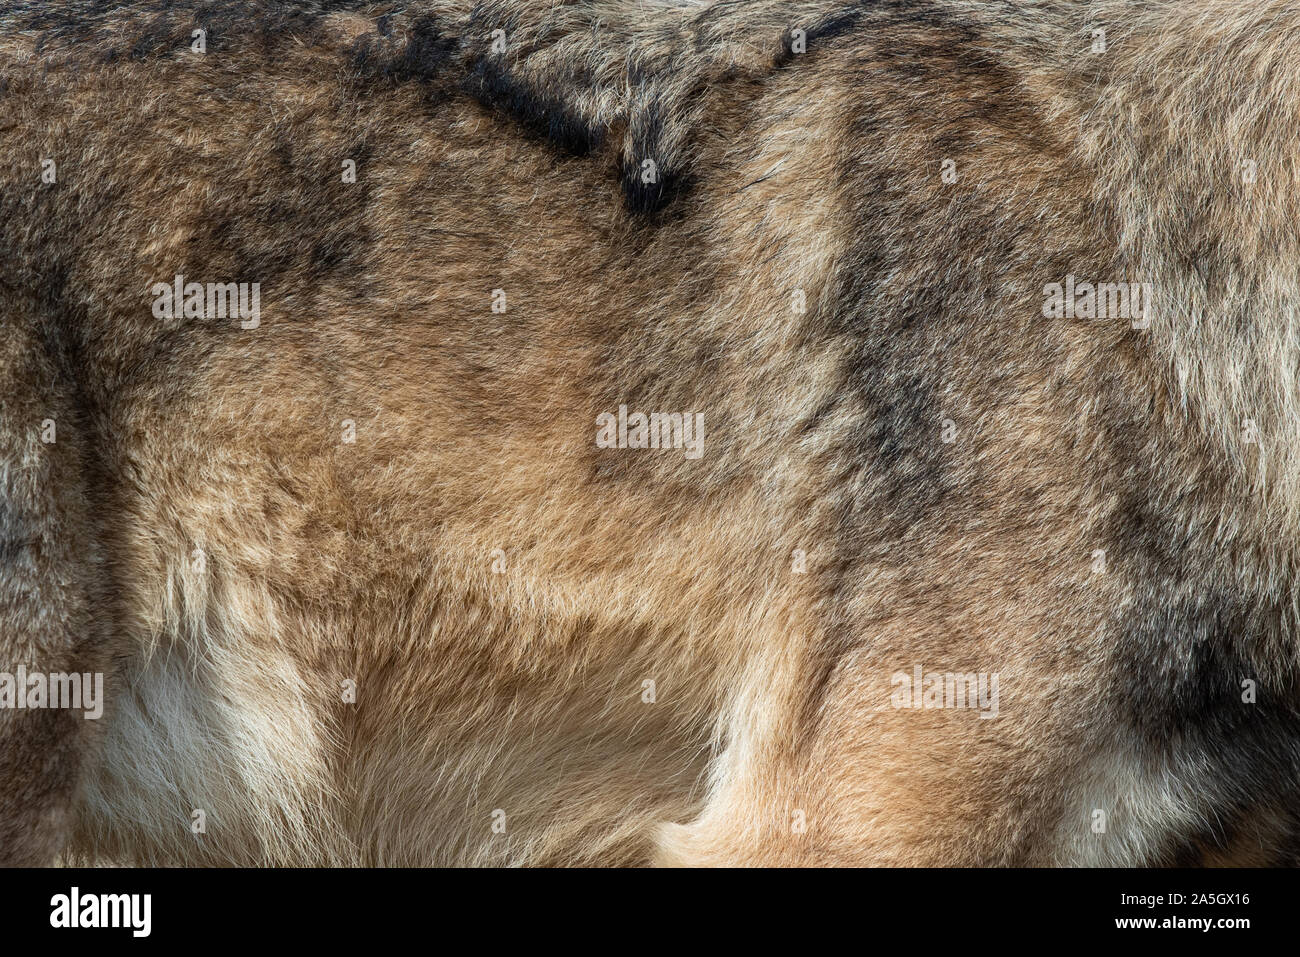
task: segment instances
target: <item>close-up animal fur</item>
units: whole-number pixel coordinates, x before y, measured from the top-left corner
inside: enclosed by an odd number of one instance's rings
[[[367,0],[363,2],[0,0],[0,863],[23,865],[1271,865],[1300,863],[1300,7],[1280,0]],[[55,704],[57,680],[102,678],[102,714]]]

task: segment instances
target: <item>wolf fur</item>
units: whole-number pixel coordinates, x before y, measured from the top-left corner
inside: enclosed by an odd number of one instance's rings
[[[0,709],[0,861],[165,864],[1294,864],[1300,856],[1300,703],[1296,544],[1300,539],[1300,192],[1297,188],[1300,14],[1286,2],[839,0],[326,3],[0,2],[0,666],[107,672],[105,717]],[[596,417],[620,408],[703,413],[703,455],[597,446]],[[892,706],[891,676],[914,669],[1000,676],[999,713]],[[150,289],[174,278],[260,284],[260,322],[155,315]],[[1071,276],[1151,284],[1149,322],[1044,314],[1044,289]]]

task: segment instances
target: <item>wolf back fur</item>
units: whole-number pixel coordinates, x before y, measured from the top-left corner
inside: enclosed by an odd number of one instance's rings
[[[146,864],[1049,864],[1296,863],[1300,855],[1300,702],[1296,548],[1300,538],[1300,191],[1297,187],[1300,15],[1289,3],[894,0],[676,4],[581,0],[552,3],[20,2],[0,3],[0,667],[108,673],[102,722],[53,711],[0,711],[0,862],[110,861]],[[699,459],[596,446],[593,423],[621,407],[703,412],[708,438]],[[1000,712],[890,707],[891,675],[917,667],[1000,676]],[[1044,315],[1043,289],[1069,275],[1152,284],[1150,322]],[[260,324],[153,314],[148,289],[179,274],[201,283],[260,282]]]

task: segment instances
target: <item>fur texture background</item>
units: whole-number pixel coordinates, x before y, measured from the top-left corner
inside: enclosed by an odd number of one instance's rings
[[[1038,864],[1295,863],[1300,852],[1295,542],[1300,526],[1296,141],[1300,16],[1289,4],[921,0],[644,4],[631,2],[179,3],[0,3],[0,666],[108,671],[108,711],[100,723],[58,711],[0,711],[0,860],[216,864]],[[1043,289],[1067,276],[1152,282],[1157,302],[1148,330],[1119,319],[1044,318]],[[704,412],[704,456],[596,447],[595,416],[618,408]],[[1000,714],[891,708],[891,674],[925,669],[1000,674]],[[199,282],[260,282],[261,324],[153,316],[149,288],[178,274]]]

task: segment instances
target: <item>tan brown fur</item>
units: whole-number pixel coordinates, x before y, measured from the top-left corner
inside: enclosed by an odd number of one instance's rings
[[[13,7],[0,16],[1,383],[2,652],[0,663],[90,661],[110,671],[103,727],[65,716],[1,720],[0,861],[105,860],[147,864],[1142,864],[1294,861],[1300,755],[1294,591],[1297,461],[1281,438],[1295,431],[1295,180],[1280,169],[1242,193],[1231,162],[1247,143],[1260,157],[1292,155],[1294,18],[1281,3],[1220,16],[1219,5],[1021,3],[726,3],[662,6],[602,1],[557,4],[246,4]],[[1144,333],[1124,323],[1043,318],[1041,289],[1066,274],[1151,277],[1168,307]],[[702,458],[596,448],[595,416],[619,406],[704,411],[708,441]],[[179,273],[200,281],[261,281],[261,326],[153,317],[148,288]],[[1001,715],[891,708],[890,675],[914,666],[1001,674]],[[1264,456],[1238,440],[1245,416],[1264,430]],[[32,444],[45,417],[61,420],[58,444]],[[1215,85],[1230,68],[1257,79],[1249,89]],[[1094,23],[1108,25],[1108,53],[1088,53]],[[1257,680],[1261,701],[1243,711],[1240,679]],[[210,30],[207,54],[187,49],[195,26]],[[40,183],[42,157],[58,160],[58,183]],[[660,182],[639,181],[644,158],[658,162]],[[1236,337],[1210,316],[1237,309]],[[510,52],[489,52],[499,23]]]

